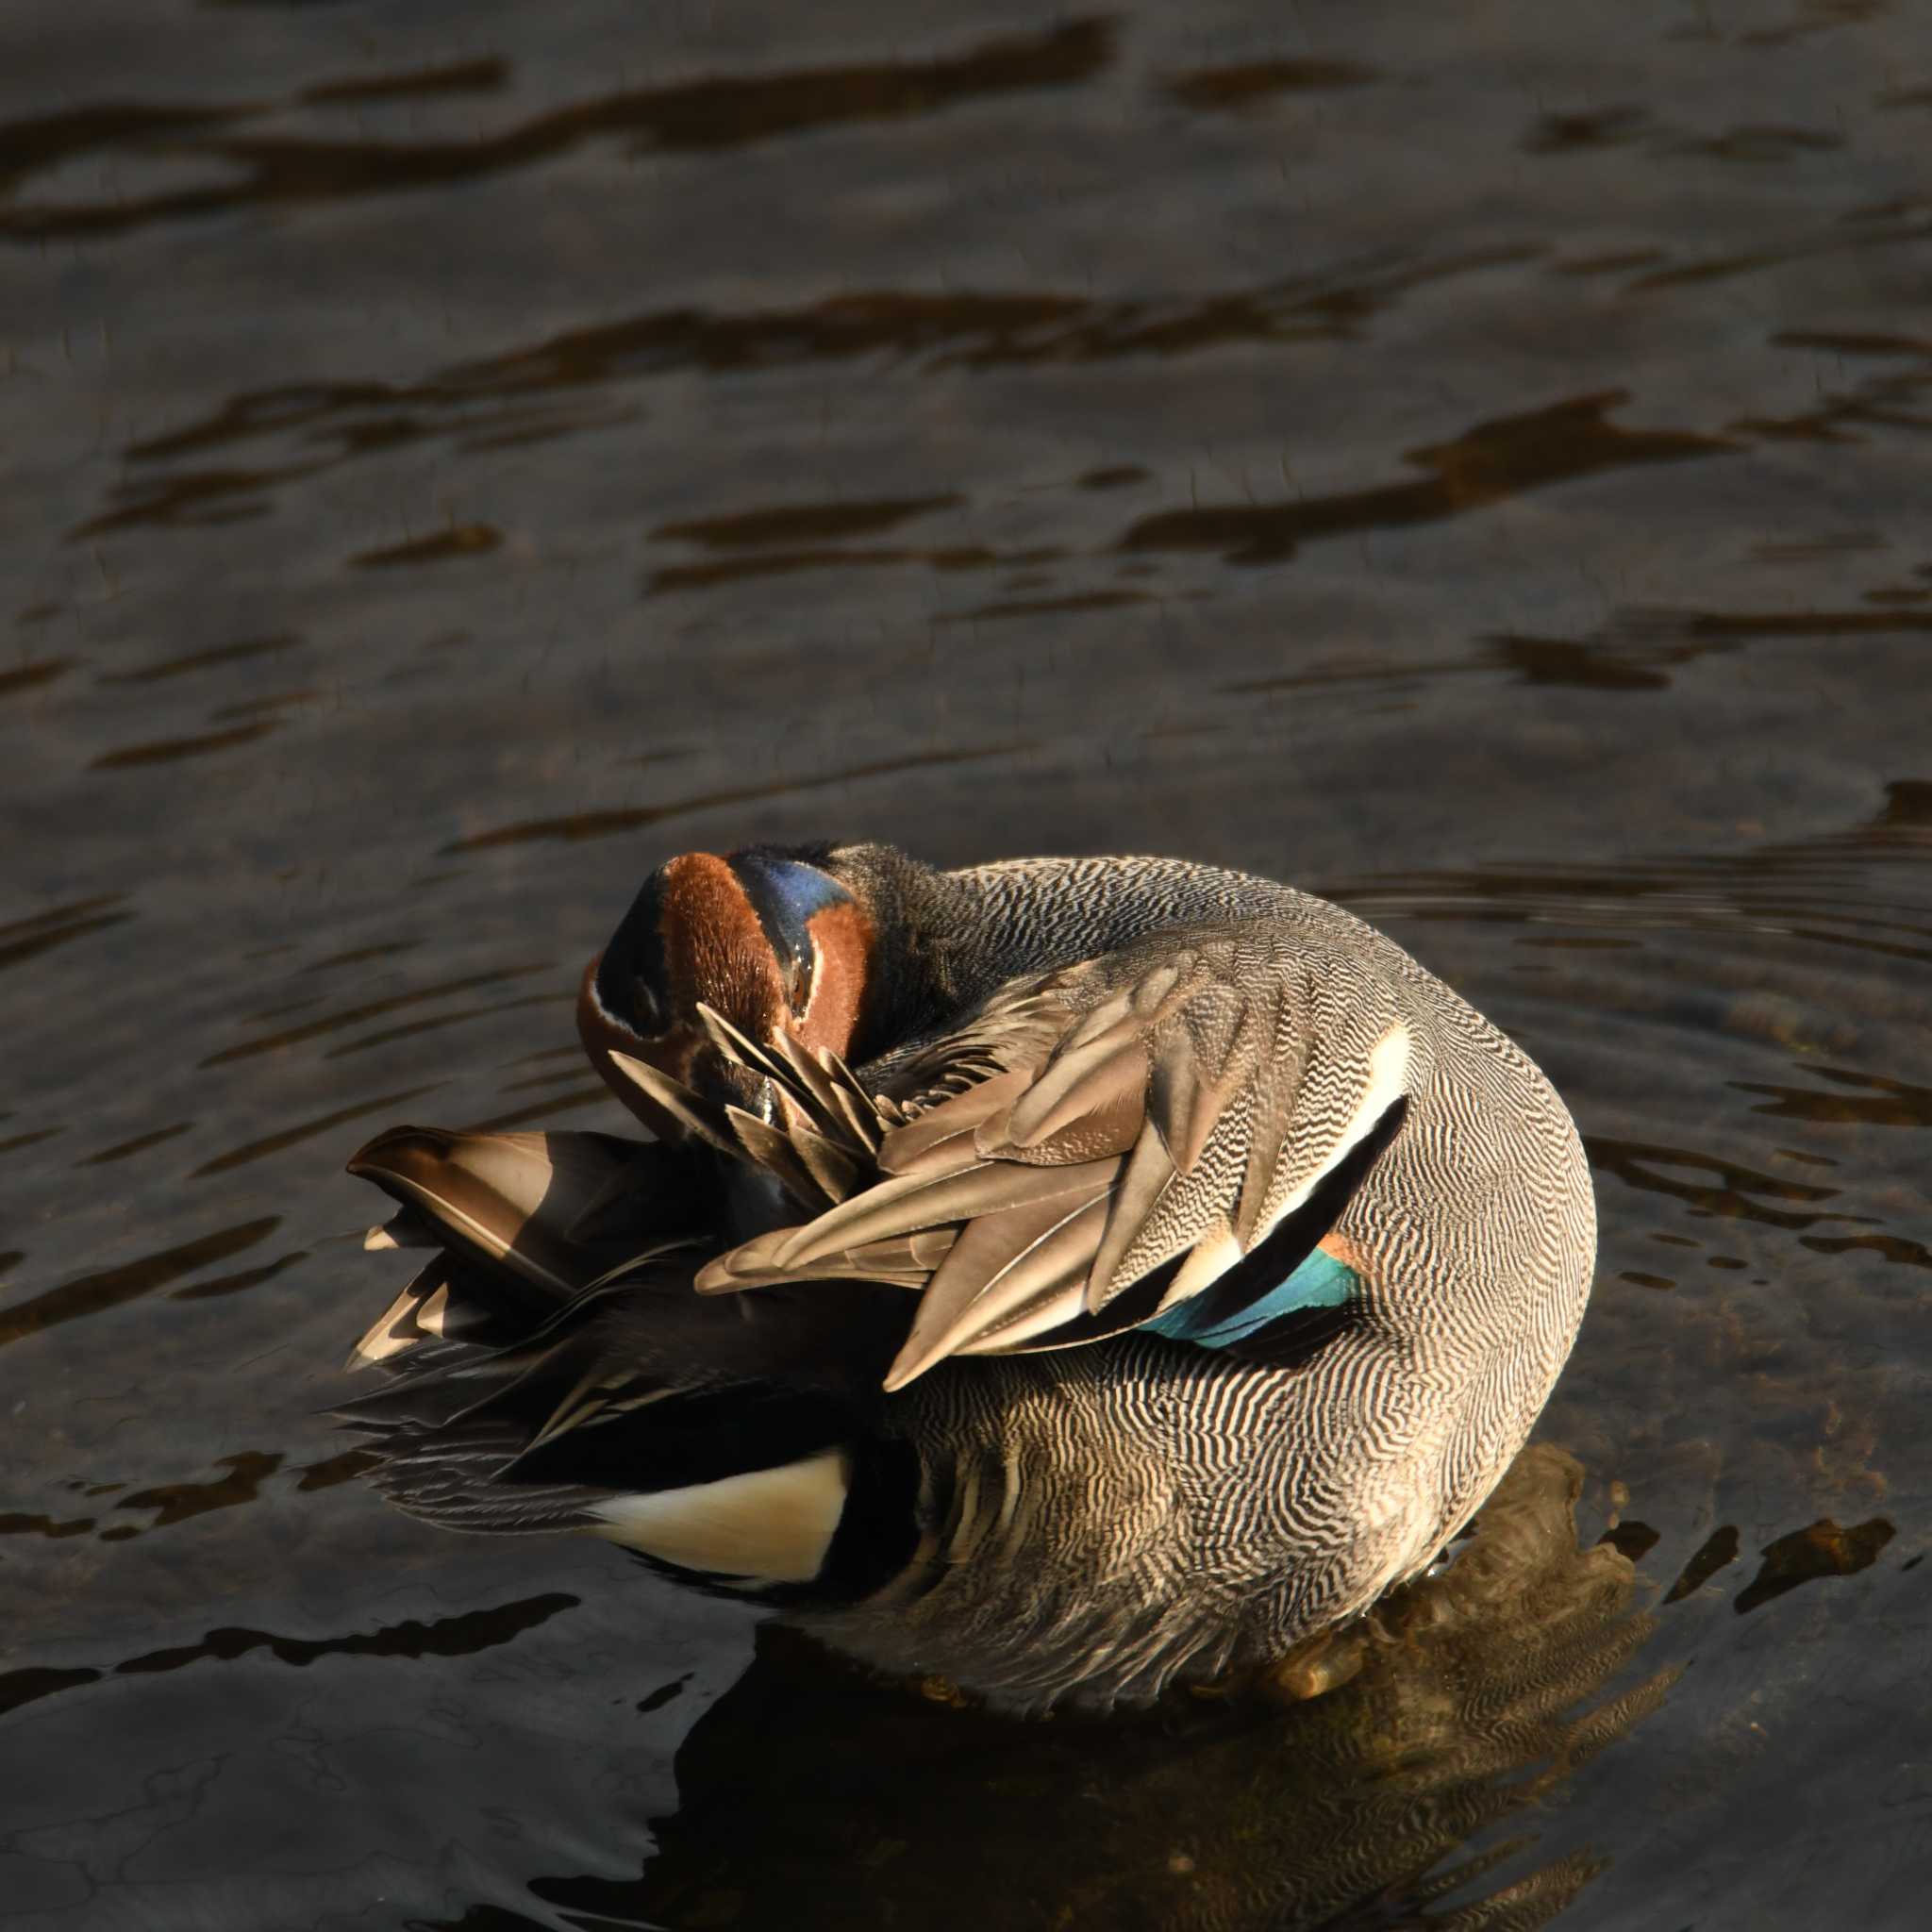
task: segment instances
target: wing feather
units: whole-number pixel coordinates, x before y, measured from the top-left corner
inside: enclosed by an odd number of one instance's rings
[[[1031,1075],[1025,1069],[987,1078],[941,1105],[931,1108],[887,1134],[879,1149],[878,1164],[887,1174],[897,1175],[944,1171],[951,1158],[976,1154],[976,1131],[985,1122],[1008,1107],[1026,1087]]]
[[[1038,1304],[1074,1298],[1060,1320],[1078,1312],[1078,1298],[1108,1183],[1101,1179],[1075,1195],[1039,1200],[969,1222],[922,1295],[912,1329],[886,1379],[887,1390],[896,1389],[969,1341],[994,1341],[999,1329],[1024,1318]]]
[[[612,1236],[596,1225],[593,1212],[619,1191],[625,1195],[631,1234],[667,1228],[680,1220],[688,1170],[678,1151],[592,1133],[473,1133],[399,1125],[368,1141],[349,1159],[348,1172],[371,1181],[406,1208],[402,1238],[416,1243],[425,1222],[438,1239],[491,1264],[496,1279],[524,1290],[524,1303],[541,1307],[574,1291],[617,1257]]]

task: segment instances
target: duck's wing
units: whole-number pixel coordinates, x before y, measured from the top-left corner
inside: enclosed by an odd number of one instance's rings
[[[1399,1124],[1419,1058],[1415,1024],[1395,986],[1349,950],[1285,924],[1253,923],[1174,935],[1011,987],[958,1031],[896,1068],[876,1114],[900,1118],[880,1133],[872,1179],[801,1226],[762,1235],[708,1265],[697,1282],[708,1292],[823,1278],[900,1278],[923,1295],[911,1331],[886,1381],[896,1389],[947,1355],[1058,1347],[1147,1323],[1190,1339],[1237,1341],[1295,1305],[1284,1288],[1325,1299],[1333,1280],[1300,1272]],[[1216,1286],[1210,1321],[1198,1298]]]

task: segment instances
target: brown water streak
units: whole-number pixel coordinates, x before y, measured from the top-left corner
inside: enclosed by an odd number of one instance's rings
[[[192,1171],[188,1178],[199,1178],[229,1171],[255,1162],[345,1123],[389,1108],[431,1091],[441,1082],[433,1082],[359,1102],[250,1142],[209,1160]]]
[[[1405,459],[1434,473],[1426,478],[1358,491],[1272,505],[1229,506],[1157,513],[1133,523],[1119,541],[1121,550],[1216,550],[1231,563],[1258,564],[1285,560],[1302,542],[1370,528],[1400,526],[1444,519],[1520,493],[1627,465],[1680,460],[1735,452],[1740,444],[1690,431],[1624,430],[1606,421],[1607,411],[1629,399],[1624,391],[1590,393],[1523,414],[1480,423],[1452,441],[1411,450]]]
[[[133,916],[130,912],[108,909],[123,905],[125,894],[105,894],[68,903],[25,919],[0,925],[0,969],[14,965],[87,935],[125,922]]]
[[[536,961],[449,980],[363,1004],[309,1023],[224,1049],[197,1062],[201,1068],[211,1067],[304,1042],[363,1021],[455,993],[467,991],[545,970],[551,962]]]
[[[540,841],[577,841],[625,832],[705,809],[764,800],[902,772],[937,768],[1010,755],[1029,748],[1024,745],[1010,744],[928,753],[863,764],[816,775],[758,786],[736,788],[651,807],[584,812],[562,817],[524,822],[467,837],[441,848],[443,856]]]
[[[282,1224],[280,1215],[267,1215],[120,1266],[78,1278],[0,1311],[0,1347],[66,1321],[101,1312],[142,1296],[201,1268],[258,1244]]]
[[[156,223],[276,203],[325,202],[451,185],[553,159],[590,141],[628,134],[635,149],[707,150],[744,145],[824,126],[930,114],[976,97],[1077,84],[1097,75],[1110,58],[1111,32],[1107,22],[1088,18],[1032,36],[991,41],[964,54],[921,61],[881,61],[746,78],[702,79],[662,89],[622,91],[539,115],[499,134],[448,142],[337,141],[282,136],[181,139],[200,128],[256,115],[259,108],[174,110],[99,107],[0,128],[0,182],[101,147],[145,146],[159,133],[172,134],[186,151],[247,171],[245,178],[99,203],[20,204],[0,214],[0,236],[24,242],[119,233]]]

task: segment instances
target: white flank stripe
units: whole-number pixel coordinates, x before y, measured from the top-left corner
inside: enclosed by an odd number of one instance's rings
[[[1257,1227],[1244,1252],[1225,1225],[1202,1236],[1163,1296],[1156,1312],[1162,1314],[1204,1290],[1237,1262],[1245,1252],[1253,1252],[1290,1215],[1304,1206],[1321,1181],[1366,1137],[1403,1092],[1409,1057],[1409,1035],[1399,1022],[1379,1041],[1367,1058],[1367,1084],[1354,1114],[1320,1166]]]
[[[1255,1245],[1283,1219],[1304,1206],[1318,1185],[1371,1131],[1404,1092],[1411,1044],[1407,1027],[1398,1022],[1384,1035],[1367,1058],[1367,1085],[1347,1124],[1320,1165],[1291,1194],[1255,1238]]]
[[[1243,1251],[1224,1221],[1218,1230],[1210,1230],[1196,1242],[1158,1306],[1161,1311],[1196,1294],[1241,1259]]]

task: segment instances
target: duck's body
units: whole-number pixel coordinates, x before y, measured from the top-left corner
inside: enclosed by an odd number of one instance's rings
[[[586,1043],[638,1112],[690,1144],[632,1154],[600,1137],[384,1137],[358,1166],[459,1237],[363,1346],[403,1372],[356,1417],[381,1434],[383,1488],[419,1513],[477,1528],[590,1526],[710,1584],[786,1602],[834,1642],[885,1667],[934,1671],[1018,1705],[1152,1696],[1168,1681],[1272,1657],[1424,1566],[1485,1497],[1525,1438],[1569,1351],[1589,1290],[1595,1232],[1589,1175],[1570,1117],[1530,1059],[1388,939],[1334,906],[1264,879],[1166,859],[1025,860],[936,874],[877,846],[675,860],[658,874],[585,984]],[[413,1347],[413,1311],[446,1285],[441,1311],[468,1309],[477,1340]],[[570,1294],[662,1235],[689,1238],[575,1303]]]

